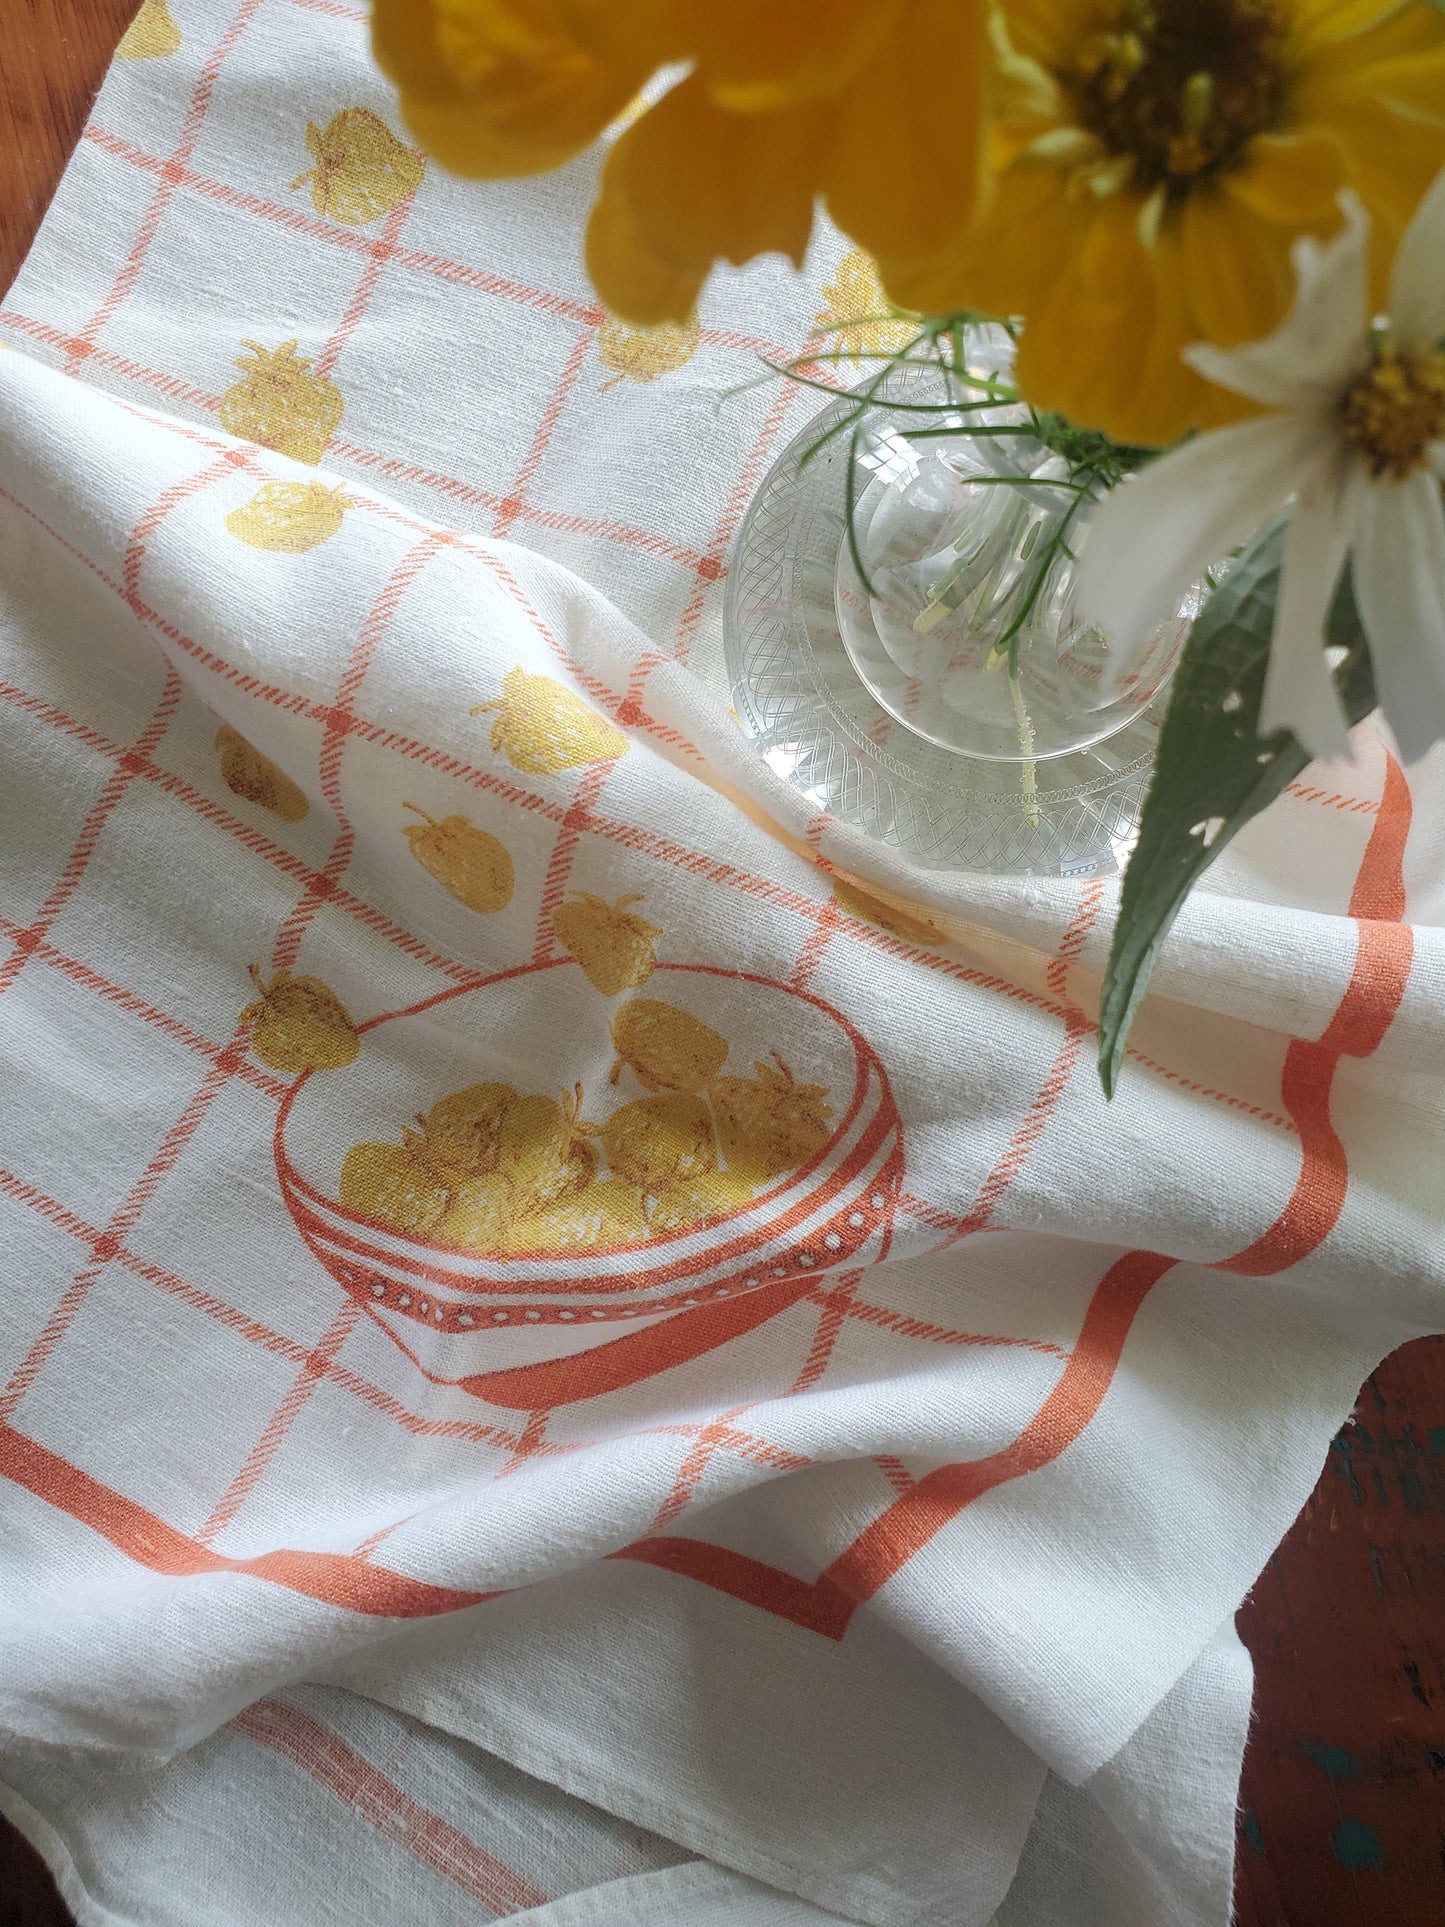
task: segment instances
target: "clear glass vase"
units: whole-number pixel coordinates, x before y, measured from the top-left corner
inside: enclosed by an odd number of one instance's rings
[[[851,538],[840,546],[834,599],[841,638],[859,677],[891,717],[925,739],[963,756],[1028,764],[1084,749],[1120,729],[1148,703],[1174,663],[1191,609],[1160,630],[1147,662],[1119,691],[1103,694],[1109,639],[1077,614],[1074,587],[1092,496],[1072,478],[1067,460],[1033,433],[1029,410],[1018,404],[980,406],[975,397],[958,417],[925,415],[927,436],[894,421],[864,426],[857,459],[868,480],[856,493]],[[976,329],[970,341],[975,378],[1009,379],[1013,344],[1003,329]]]
[[[963,381],[927,367],[899,370],[860,420],[848,398],[825,410],[780,458],[751,507],[733,556],[726,621],[727,658],[735,708],[762,755],[818,806],[927,863],[1011,873],[1106,874],[1120,867],[1131,847],[1159,728],[1159,693],[1172,671],[1201,598],[1190,595],[1156,634],[1144,662],[1114,688],[1107,679],[1110,640],[1076,611],[1075,580],[1091,499],[1020,403],[990,398],[1011,376],[1013,342],[1002,328],[971,331]]]

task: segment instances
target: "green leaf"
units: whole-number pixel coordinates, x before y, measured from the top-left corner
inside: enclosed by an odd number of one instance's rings
[[[1128,866],[1101,998],[1099,1069],[1105,1095],[1112,1097],[1133,1019],[1164,941],[1189,891],[1234,835],[1283,791],[1310,759],[1288,730],[1260,741],[1257,730],[1280,576],[1286,517],[1262,531],[1239,557],[1194,622],[1175,680],[1135,851]],[[1377,706],[1368,648],[1346,569],[1328,620],[1329,643],[1347,650],[1334,675],[1351,724],[1360,721]]]

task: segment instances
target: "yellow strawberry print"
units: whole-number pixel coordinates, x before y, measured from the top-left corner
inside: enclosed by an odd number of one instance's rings
[[[267,985],[263,980],[257,965],[249,969],[259,997],[243,1010],[240,1021],[251,1026],[251,1047],[262,1060],[273,1068],[288,1073],[344,1067],[355,1060],[361,1043],[346,1008],[332,990],[315,976],[292,977],[288,970],[279,970]]]
[[[402,1143],[360,1142],[345,1154],[340,1187],[342,1204],[421,1240],[479,1256],[511,1257],[629,1247],[716,1223],[747,1207],[760,1188],[815,1156],[830,1140],[827,1088],[799,1082],[781,1056],[746,1078],[718,1076],[727,1041],[687,1013],[656,1000],[635,999],[619,1013],[613,1036],[631,1052],[628,1061],[662,1080],[598,1125],[584,1120],[582,1085],[556,1095],[524,1094],[502,1081],[477,1083],[441,1097],[401,1131]],[[270,1026],[267,1061],[287,1070],[345,1048],[337,1027],[356,1045],[346,1014],[323,984],[280,974],[263,992],[246,1017]]]
[[[548,676],[528,672],[519,666],[505,674],[501,698],[472,708],[471,715],[501,711],[490,732],[493,751],[505,753],[514,768],[529,774],[553,774],[574,767],[619,758],[628,748],[628,738],[575,694]]]
[[[423,820],[404,829],[413,856],[452,896],[477,913],[492,913],[502,910],[510,902],[514,887],[514,868],[511,856],[500,840],[459,815],[450,815],[438,821],[410,802],[402,805]]]
[[[314,165],[289,184],[292,192],[310,182],[312,202],[317,212],[345,225],[362,226],[386,213],[421,184],[425,162],[398,139],[374,112],[361,106],[338,110],[322,128],[308,122],[304,139]]]
[[[235,538],[259,550],[296,554],[306,553],[332,537],[341,529],[345,511],[350,504],[342,486],[329,487],[321,483],[271,482],[264,483],[249,502],[225,515],[225,527]]]
[[[250,353],[236,359],[244,377],[224,392],[218,414],[225,431],[305,463],[318,463],[345,410],[341,394],[331,382],[311,372],[311,360],[297,354],[298,340],[294,338],[271,350],[246,339],[240,344]]]
[[[500,1083],[480,1083],[440,1099],[419,1119],[432,1157],[438,1163],[466,1175],[482,1175],[496,1172],[502,1123],[507,1113],[521,1099],[514,1087]]]
[[[661,1000],[637,998],[620,1007],[611,1024],[611,1038],[617,1055],[608,1081],[615,1084],[625,1063],[646,1089],[694,1092],[704,1089],[720,1070],[729,1049],[726,1039],[697,1018]]]
[[[845,883],[836,878],[832,885],[832,893],[838,905],[851,916],[867,922],[919,947],[937,947],[947,942],[945,934],[932,924],[915,919]]]
[[[233,793],[248,801],[273,812],[285,822],[294,823],[308,815],[309,802],[305,792],[277,765],[230,726],[222,726],[215,739],[215,746],[220,752],[221,778]]]
[[[576,1194],[518,1218],[512,1226],[506,1245],[509,1254],[605,1249],[644,1242],[650,1233],[639,1192],[619,1177],[611,1177],[594,1182]]]
[[[502,1249],[516,1212],[515,1194],[507,1179],[495,1172],[461,1179],[450,1186],[445,1208],[430,1228],[430,1236],[436,1242],[455,1246],[474,1254],[481,1254]]]
[[[644,899],[639,895],[626,895],[611,903],[592,893],[577,891],[553,912],[552,925],[558,944],[578,962],[594,988],[607,997],[613,996],[628,988],[638,988],[649,979],[655,967],[654,939],[662,935],[662,930],[629,910],[629,906]]]
[[[863,249],[853,248],[840,260],[835,281],[823,287],[825,307],[815,318],[819,327],[829,331],[831,347],[860,365],[865,357],[895,354],[909,344],[919,331],[913,323],[891,317],[889,299],[882,287],[875,262]]]
[[[695,313],[683,324],[665,323],[650,327],[635,328],[616,317],[609,317],[599,329],[597,344],[599,359],[604,367],[616,372],[601,386],[603,394],[625,379],[647,384],[687,364],[700,342],[700,324]]]
[[[499,1127],[497,1170],[509,1181],[523,1208],[554,1204],[586,1187],[596,1174],[597,1152],[587,1139],[592,1129],[580,1120],[582,1089],[580,1084],[557,1100],[541,1094],[518,1098],[504,1113]]]
[[[649,1213],[649,1223],[655,1236],[680,1232],[731,1214],[751,1202],[755,1187],[731,1170],[713,1172],[692,1180],[667,1185],[653,1196]]]
[[[647,1217],[637,1192],[619,1177],[604,1177],[580,1193],[521,1216],[512,1226],[506,1242],[509,1256],[523,1256],[538,1251],[607,1251],[616,1245],[642,1245],[647,1237]]]
[[[673,1090],[634,1101],[615,1112],[601,1128],[600,1135],[612,1172],[645,1194],[654,1195],[674,1186],[691,1184],[717,1172],[718,1156],[712,1121],[705,1100],[693,1094]]]
[[[730,1172],[751,1183],[762,1186],[806,1162],[824,1148],[830,1136],[828,1120],[833,1116],[826,1086],[797,1083],[789,1065],[775,1053],[776,1064],[755,1063],[755,1077],[718,1077],[709,1090],[723,1154]]]
[[[438,1225],[448,1207],[448,1189],[422,1152],[414,1134],[402,1145],[367,1141],[351,1147],[343,1162],[339,1186],[340,1201],[348,1210],[376,1219],[393,1229],[423,1238]]]
[[[166,0],[145,0],[116,48],[117,57],[129,60],[159,58],[173,54],[182,45],[182,35],[169,10]]]

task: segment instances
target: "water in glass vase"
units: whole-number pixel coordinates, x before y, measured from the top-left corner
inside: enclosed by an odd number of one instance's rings
[[[1122,729],[1149,702],[1173,666],[1194,609],[1187,607],[1160,629],[1146,663],[1118,690],[1103,694],[1109,640],[1079,617],[1074,606],[1075,563],[1086,535],[1087,492],[1072,478],[1066,461],[1025,429],[1001,437],[964,428],[955,436],[916,442],[896,426],[870,439],[858,458],[872,473],[854,508],[853,539],[840,547],[835,584],[836,616],[844,645],[861,681],[891,716],[927,741],[968,757],[1031,764],[1089,747]]]
[[[815,809],[929,868],[1068,877],[1116,875],[1127,860],[1147,787],[1168,681],[1200,598],[1191,594],[1160,629],[1145,664],[1114,691],[1107,688],[1108,639],[1078,619],[1073,602],[1075,559],[1083,552],[1089,499],[1070,460],[1081,439],[1019,402],[1012,384],[1013,341],[1002,327],[970,328],[961,368],[945,369],[932,354],[898,364],[861,405],[857,390],[828,405],[779,454],[749,508],[730,558],[724,624],[727,683],[737,717],[760,759]]]

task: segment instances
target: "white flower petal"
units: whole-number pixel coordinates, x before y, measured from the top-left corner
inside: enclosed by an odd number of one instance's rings
[[[1392,270],[1389,313],[1395,333],[1403,346],[1418,350],[1429,349],[1445,332],[1445,171],[1439,173],[1401,236]]]
[[[1437,475],[1445,480],[1445,440],[1431,444],[1425,451],[1426,459]]]
[[[1363,469],[1357,463],[1341,463],[1337,474],[1299,494],[1286,535],[1281,582],[1259,721],[1261,737],[1287,727],[1314,758],[1348,753],[1348,730],[1327,662],[1325,624],[1368,485]]]
[[[1445,732],[1445,514],[1438,482],[1424,469],[1401,484],[1378,483],[1369,488],[1353,550],[1354,592],[1369,641],[1377,694],[1405,761],[1416,762]]]
[[[1335,451],[1329,432],[1310,416],[1278,415],[1211,432],[1161,458],[1111,492],[1091,515],[1081,553],[1077,581],[1077,606],[1084,619],[1098,625],[1113,642],[1103,684],[1106,693],[1140,660],[1154,632],[1206,569],[1247,539],[1298,489],[1326,473]]]
[[[1231,350],[1198,343],[1184,350],[1184,360],[1207,380],[1272,407],[1292,410],[1334,401],[1368,359],[1368,279],[1369,217],[1355,196],[1347,192],[1339,197],[1346,224],[1339,235],[1323,245],[1307,237],[1296,242],[1293,253],[1297,284],[1294,306],[1274,334]]]

